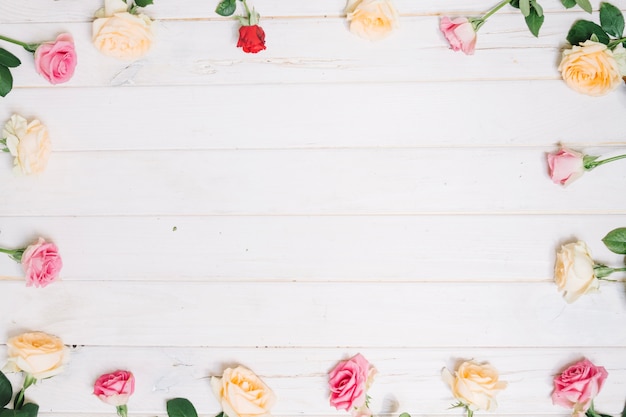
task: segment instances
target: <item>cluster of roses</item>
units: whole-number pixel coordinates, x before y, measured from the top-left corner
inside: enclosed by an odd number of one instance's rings
[[[457,402],[452,406],[465,409],[468,417],[472,417],[474,412],[479,410],[492,411],[497,408],[496,395],[507,386],[506,382],[500,380],[497,370],[488,363],[480,363],[472,360],[462,362],[453,373],[445,367],[442,372],[442,380],[448,384]],[[571,409],[573,417],[610,417],[596,412],[593,401],[600,391],[608,374],[604,367],[596,366],[587,359],[582,359],[567,368],[554,378],[553,403]],[[369,397],[366,393],[373,381],[376,370],[360,353],[347,360],[339,362],[329,374],[330,404],[338,409],[350,412],[353,417],[371,417],[373,413],[369,407]],[[409,413],[403,413],[398,417],[410,417]]]

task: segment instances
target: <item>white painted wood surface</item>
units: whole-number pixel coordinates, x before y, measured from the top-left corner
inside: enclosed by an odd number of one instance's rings
[[[576,238],[587,241],[598,261],[616,265],[624,260],[606,250],[600,240],[610,229],[626,226],[626,165],[616,162],[589,173],[566,189],[550,183],[544,156],[560,142],[599,155],[626,150],[623,116],[626,105],[625,87],[605,97],[591,98],[571,92],[560,79],[556,67],[568,28],[578,18],[598,19],[580,11],[562,9],[559,1],[545,0],[546,21],[538,40],[530,35],[518,11],[503,9],[481,29],[475,56],[451,52],[436,27],[440,14],[481,15],[493,2],[396,0],[401,28],[383,42],[371,43],[348,33],[342,11],[344,1],[257,1],[269,49],[253,56],[236,49],[236,23],[213,14],[215,4],[197,0],[159,0],[145,12],[160,20],[155,49],[133,64],[101,56],[90,43],[90,21],[101,0],[3,0],[0,4],[0,33],[29,41],[48,39],[65,30],[73,33],[80,61],[72,81],[52,87],[34,72],[29,54],[2,44],[22,58],[23,65],[14,71],[16,88],[1,102],[0,121],[15,112],[40,119],[50,128],[54,149],[47,171],[38,177],[14,177],[8,155],[0,159],[0,247],[20,247],[40,235],[56,241],[65,260],[62,281],[43,289],[25,288],[19,265],[0,257],[0,342],[27,329],[55,333],[73,348],[67,371],[28,390],[29,399],[40,404],[42,417],[102,417],[115,412],[90,394],[93,381],[101,373],[124,367],[137,374],[137,391],[129,404],[131,416],[165,416],[165,400],[181,395],[190,398],[204,417],[219,412],[207,378],[238,362],[254,370],[277,392],[276,416],[345,416],[328,405],[326,374],[336,362],[361,351],[380,371],[370,392],[376,414],[461,415],[439,374],[460,359],[490,360],[510,384],[499,397],[497,416],[566,416],[568,411],[550,404],[551,380],[564,366],[584,356],[607,368],[610,377],[596,402],[599,411],[617,415],[626,400],[626,290],[622,284],[602,283],[600,292],[566,305],[552,281],[555,248]],[[625,11],[626,1],[612,2]]]

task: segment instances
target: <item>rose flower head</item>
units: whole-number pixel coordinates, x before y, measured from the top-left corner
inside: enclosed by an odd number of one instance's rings
[[[471,55],[474,53],[477,40],[477,33],[472,23],[466,17],[459,17],[451,20],[449,17],[443,17],[440,21],[440,29],[453,51],[462,51],[467,55]]]
[[[552,400],[554,404],[572,409],[572,415],[576,417],[584,417],[586,412],[590,407],[594,399],[600,391],[608,374],[605,368],[600,366],[596,366],[586,358],[569,367],[554,379],[554,390],[552,394]]]
[[[5,124],[2,132],[3,142],[6,142],[7,149],[14,158],[15,171],[26,175],[40,173],[45,170],[51,151],[51,144],[47,128],[39,120],[35,119],[29,122],[22,116],[15,114]]]
[[[351,411],[354,415],[371,415],[367,405],[367,389],[371,386],[376,370],[360,353],[349,359],[339,362],[329,373],[330,404],[339,410]]]
[[[584,163],[584,156],[582,153],[563,147],[562,147],[555,153],[549,153],[547,156],[550,177],[554,183],[566,186],[577,179],[582,176],[585,170]]]
[[[555,282],[559,290],[563,291],[563,296],[568,303],[572,303],[584,294],[597,291],[599,287],[599,281],[596,276],[594,269],[594,261],[591,256],[590,250],[585,242],[579,241],[562,245],[560,249],[557,253],[555,267]]]
[[[49,378],[62,372],[69,356],[68,350],[64,345],[60,338],[41,332],[27,332],[11,338],[7,341],[7,349],[8,361],[5,369],[10,372],[24,372],[37,380]]]
[[[563,50],[563,55],[558,69],[561,73],[563,79],[570,88],[580,93],[592,96],[602,96],[616,89],[622,82],[622,75],[618,63],[614,57],[612,52],[607,46],[602,43],[587,40],[579,45],[575,45],[570,49]]]
[[[497,403],[495,398],[498,392],[506,388],[507,383],[499,380],[499,375],[495,368],[488,364],[484,363],[481,364],[474,361],[464,361],[453,374],[445,367],[442,372],[442,378],[450,387],[454,396],[463,406],[472,411],[480,410],[491,411],[496,409]]]
[[[352,33],[369,40],[379,40],[389,35],[394,29],[398,27],[398,13],[390,0],[349,0],[345,10],[349,24],[349,29]]]
[[[73,76],[77,62],[77,56],[72,36],[66,32],[58,36],[54,42],[45,42],[39,45],[34,53],[35,65],[36,71],[52,84],[57,84],[67,82]]]
[[[271,407],[275,404],[276,398],[273,392],[260,378],[247,368],[240,366],[234,368],[227,368],[223,373],[222,377],[211,377],[211,387],[216,397],[220,402],[223,412],[229,417],[271,417]]]

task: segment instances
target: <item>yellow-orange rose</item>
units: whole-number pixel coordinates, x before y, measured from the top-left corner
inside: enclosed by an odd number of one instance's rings
[[[222,377],[213,377],[211,380],[211,386],[214,393],[220,402],[224,413],[230,417],[271,417],[270,410],[277,399],[271,389],[264,383],[250,370],[241,366],[234,368],[227,368],[224,372]]]
[[[150,18],[142,14],[132,14],[127,11],[128,5],[122,0],[105,0],[105,7],[97,11],[92,27],[92,42],[98,50],[106,55],[121,59],[135,59],[144,55],[151,47],[153,40],[153,23]]]
[[[482,364],[472,361],[466,361],[461,364],[453,375],[448,369],[444,368],[442,372],[442,377],[445,383],[449,384],[455,398],[457,399],[472,411],[480,410],[493,411],[497,407],[497,403],[495,399],[496,394],[507,386],[507,383],[499,380],[498,372],[490,364]]]
[[[390,0],[349,0],[345,10],[349,24],[349,28],[351,32],[361,37],[372,40],[378,40],[383,38],[390,34],[392,30],[398,26],[398,14]]]
[[[60,338],[41,332],[28,332],[11,338],[7,341],[8,355],[8,362],[5,369],[10,372],[17,372],[22,371],[29,374],[37,380],[51,377],[63,371],[64,366],[68,359],[68,350],[63,344]]]
[[[586,94],[592,96],[600,96],[608,93],[616,88],[621,84],[622,80],[618,64],[614,57],[612,52],[604,44],[588,40],[578,46],[574,46],[570,49],[564,51],[562,59],[558,69],[561,73],[563,79],[569,87],[580,93]]]
[[[16,171],[28,174],[40,173],[45,169],[51,150],[51,144],[47,128],[39,120],[35,119],[29,122],[22,116],[15,114],[7,122],[4,127],[2,133],[2,137],[6,139],[6,145],[11,155],[15,157],[14,162]]]
[[[569,303],[576,301],[579,297],[587,293],[595,291],[599,288],[599,281],[596,276],[594,270],[594,262],[591,256],[590,251],[586,243],[582,241],[562,245],[557,254],[555,266],[555,281],[559,289],[564,292],[564,298]]]

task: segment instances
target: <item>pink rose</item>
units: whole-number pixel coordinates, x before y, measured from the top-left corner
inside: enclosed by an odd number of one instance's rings
[[[562,147],[557,153],[551,153],[547,155],[547,159],[549,167],[549,174],[554,183],[563,185],[567,185],[581,176],[585,172],[584,165],[584,154]]]
[[[56,41],[43,43],[38,46],[34,54],[36,71],[52,84],[57,84],[66,82],[73,76],[75,68],[77,64],[77,57],[72,36],[66,32],[57,37]]]
[[[552,400],[554,404],[573,409],[572,416],[583,417],[590,406],[593,400],[598,394],[608,374],[604,367],[598,367],[588,360],[583,359],[568,368],[554,379],[554,390],[552,394]]]
[[[456,51],[462,50],[465,54],[470,55],[474,53],[477,37],[476,32],[472,24],[467,18],[463,17],[456,18],[452,20],[448,17],[443,17],[440,21],[440,29],[453,50]]]
[[[58,252],[58,248],[55,244],[47,242],[41,236],[36,243],[31,245],[26,248],[21,258],[21,263],[25,272],[26,286],[44,287],[56,280],[63,265],[61,257]]]
[[[135,379],[132,373],[124,370],[118,370],[111,373],[101,375],[95,382],[93,394],[106,403],[118,407],[126,405],[130,396],[134,391]]]
[[[339,410],[351,411],[356,415],[371,415],[366,406],[366,392],[370,385],[376,370],[360,353],[348,360],[339,362],[333,370],[329,374],[329,385],[331,393],[330,398],[330,404]]]

